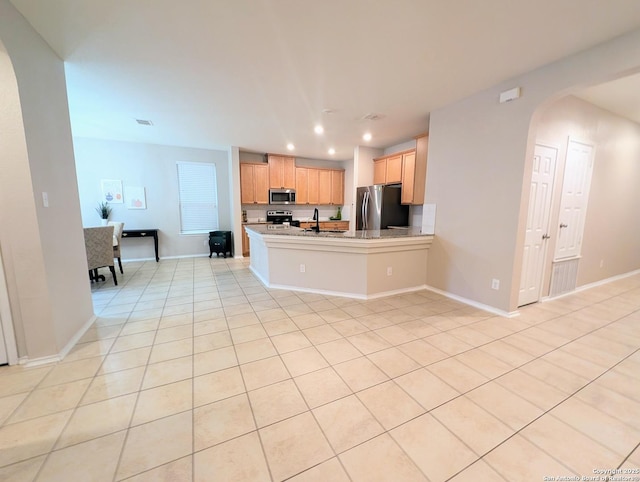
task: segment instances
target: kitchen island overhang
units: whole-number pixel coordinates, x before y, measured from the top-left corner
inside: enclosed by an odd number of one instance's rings
[[[342,233],[316,233],[294,228],[270,229],[266,226],[247,226],[246,230],[251,244],[250,269],[267,287],[342,296],[360,299],[370,299],[418,290],[426,288],[427,253],[434,236],[422,234],[418,229],[403,230],[361,231]]]

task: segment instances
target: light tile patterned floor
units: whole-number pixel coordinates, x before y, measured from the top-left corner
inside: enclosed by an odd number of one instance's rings
[[[266,289],[250,274],[246,261],[198,258],[127,264],[118,288],[108,280],[94,287],[93,298],[98,319],[64,361],[53,366],[0,368],[0,475],[2,481],[321,481],[543,481],[545,476],[594,475],[594,469],[640,468],[640,275],[554,301],[523,308],[520,318],[499,318],[426,291],[365,302],[335,297]]]

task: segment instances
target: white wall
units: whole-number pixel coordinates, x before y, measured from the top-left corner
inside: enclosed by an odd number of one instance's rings
[[[539,115],[535,115],[538,108],[568,93],[574,88],[593,84],[632,72],[640,67],[640,30],[631,33],[510,80],[431,113],[428,170],[425,202],[437,204],[436,234],[429,257],[428,283],[438,289],[508,312],[516,310],[522,258],[524,229],[536,125]],[[522,88],[522,98],[509,103],[498,104],[499,93],[516,86]],[[500,290],[491,290],[492,277],[500,280]]]
[[[58,355],[69,344],[93,315],[87,271],[86,257],[79,208],[63,63],[7,0],[0,0],[0,38],[4,46],[0,48],[0,104],[0,143],[3,155],[0,179],[0,242],[20,358],[35,359]],[[42,202],[42,192],[48,193],[50,207],[45,208]]]
[[[100,183],[102,179],[121,179],[126,196],[126,186],[145,187],[147,210],[130,210],[123,204],[110,203],[113,210],[110,220],[125,222],[125,229],[159,229],[159,257],[171,257],[209,254],[208,234],[196,235],[180,235],[180,217],[176,162],[181,161],[215,163],[216,170],[219,210],[219,229],[233,231],[232,220],[232,194],[229,151],[221,151],[93,139],[74,138],[74,146],[83,226],[96,226],[101,222],[94,209],[101,198]],[[123,241],[121,251],[123,260],[132,259],[153,259],[153,246],[151,242],[139,238]]]

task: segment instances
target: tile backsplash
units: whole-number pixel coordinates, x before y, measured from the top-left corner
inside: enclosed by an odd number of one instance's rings
[[[247,218],[249,222],[257,222],[266,218],[266,212],[269,210],[288,210],[292,211],[294,220],[308,221],[312,219],[315,206],[303,205],[304,206],[292,205],[262,205],[258,208],[253,205],[243,205],[242,208],[247,211]],[[318,206],[320,220],[325,220],[337,214],[337,206]],[[343,220],[350,220],[349,213],[349,206],[341,207]]]

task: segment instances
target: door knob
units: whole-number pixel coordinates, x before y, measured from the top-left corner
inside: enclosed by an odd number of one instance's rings
[[[549,239],[550,237],[550,235],[546,234],[545,233],[542,237],[543,240]]]
[[[563,223],[561,223],[560,226],[560,228],[564,228],[568,227],[568,225]]]

